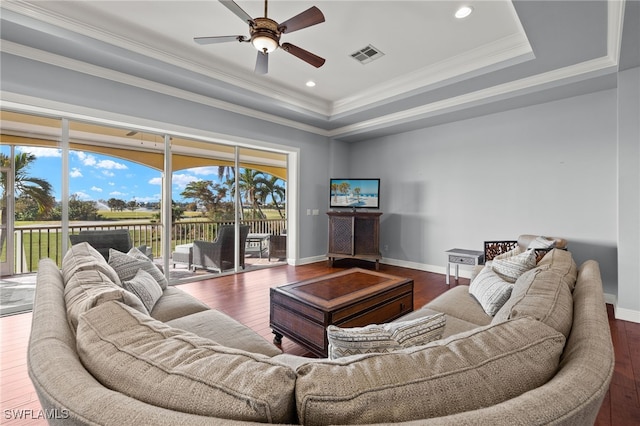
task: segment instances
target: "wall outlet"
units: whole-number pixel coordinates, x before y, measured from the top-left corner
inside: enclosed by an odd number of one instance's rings
[[[312,214],[315,216],[319,215],[319,209],[313,209]]]
[[[311,215],[311,209],[307,209],[307,213],[305,214],[310,215]]]
[[[389,246],[385,244],[383,249],[385,252],[389,250]]]

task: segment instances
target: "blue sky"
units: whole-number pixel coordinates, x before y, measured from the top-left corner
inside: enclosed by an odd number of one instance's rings
[[[134,199],[140,202],[159,202],[161,197],[161,172],[133,162],[103,155],[70,150],[69,163],[69,176],[70,194],[75,194],[82,200],[106,200],[114,198],[130,201]],[[37,156],[36,162],[32,164],[29,175],[46,179],[54,186],[54,198],[59,201],[61,197],[61,153],[60,149],[31,147],[17,147],[16,152],[30,152]],[[173,186],[172,191],[174,201],[185,201],[179,196],[189,182],[200,180],[212,180],[217,183],[217,167],[201,167],[192,169],[181,170],[173,175]],[[3,153],[9,153],[3,148]]]

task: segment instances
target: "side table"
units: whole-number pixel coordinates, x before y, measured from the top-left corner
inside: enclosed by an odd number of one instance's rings
[[[472,266],[484,264],[484,252],[482,251],[469,250],[465,249],[454,248],[446,251],[448,258],[446,273],[446,284],[450,286],[450,267],[452,263],[455,264],[455,280],[458,281],[459,271],[459,264]]]

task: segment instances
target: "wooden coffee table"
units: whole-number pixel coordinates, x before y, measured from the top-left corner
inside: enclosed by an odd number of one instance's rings
[[[326,326],[355,327],[383,323],[393,320],[413,310],[413,280],[359,268],[354,268],[310,279],[270,289],[270,326],[275,334],[274,342],[279,345],[284,335],[320,357],[327,357],[328,342],[326,334]]]

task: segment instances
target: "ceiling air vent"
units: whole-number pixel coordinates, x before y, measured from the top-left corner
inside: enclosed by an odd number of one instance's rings
[[[379,50],[371,45],[367,46],[351,54],[351,58],[352,57],[362,64],[366,64],[385,55]]]

